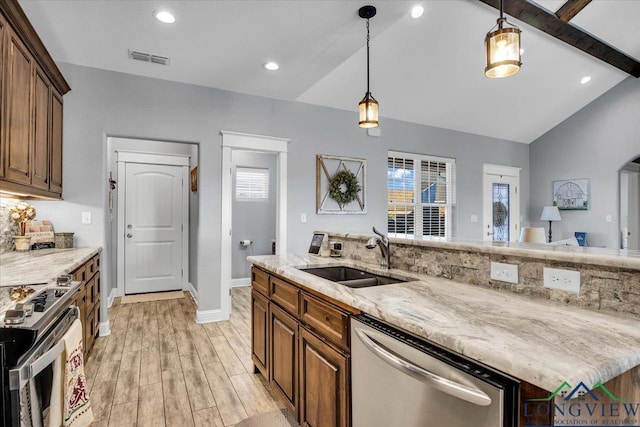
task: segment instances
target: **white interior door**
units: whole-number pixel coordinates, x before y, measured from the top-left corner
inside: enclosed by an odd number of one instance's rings
[[[125,264],[125,294],[166,291],[182,289],[183,261],[183,197],[184,187],[182,167],[166,165],[126,163],[124,252]]]
[[[517,241],[519,230],[519,168],[508,167],[493,165],[484,165],[483,188],[483,240],[488,241]]]

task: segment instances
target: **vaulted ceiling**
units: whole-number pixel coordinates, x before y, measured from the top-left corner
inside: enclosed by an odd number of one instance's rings
[[[366,88],[365,24],[356,11],[365,4],[374,4],[379,11],[371,21],[371,91],[380,103],[382,132],[385,117],[527,143],[531,142],[630,75],[515,18],[509,19],[522,29],[523,67],[514,77],[493,80],[484,77],[484,35],[495,23],[498,13],[489,0],[364,1],[285,0],[281,1],[216,1],[22,0],[20,4],[56,61],[343,109],[355,112]],[[570,20],[570,25],[585,31],[634,59],[640,59],[640,1],[618,0],[592,0]],[[128,56],[129,49],[170,57],[170,64],[166,66],[131,60]],[[163,24],[152,17],[153,10],[168,9],[177,17],[174,24]],[[566,3],[561,0],[537,0],[534,4],[553,14]],[[426,11],[420,19],[410,18],[411,7],[420,2]],[[265,71],[261,65],[271,59],[281,64],[279,71]],[[588,84],[579,84],[584,76],[592,77]],[[506,7],[511,2],[526,2],[522,0],[505,0]]]

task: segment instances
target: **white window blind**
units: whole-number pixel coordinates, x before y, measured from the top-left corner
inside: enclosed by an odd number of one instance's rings
[[[405,238],[443,240],[452,237],[454,232],[453,215],[455,204],[455,159],[394,152],[389,152],[387,174],[388,172],[388,232],[391,236]]]
[[[236,200],[255,201],[265,201],[269,199],[269,169],[256,168],[236,167]]]

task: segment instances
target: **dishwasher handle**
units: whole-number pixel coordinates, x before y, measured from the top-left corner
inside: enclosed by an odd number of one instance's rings
[[[363,344],[378,357],[393,367],[411,377],[423,383],[447,394],[480,406],[487,406],[491,404],[491,398],[481,390],[464,385],[440,376],[410,362],[386,347],[372,339],[363,329],[355,328],[356,334]]]

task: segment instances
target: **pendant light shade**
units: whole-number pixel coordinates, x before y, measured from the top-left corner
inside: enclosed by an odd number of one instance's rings
[[[497,21],[497,30],[488,32],[485,38],[486,62],[485,75],[490,78],[500,78],[510,76],[518,72],[522,64],[520,50],[520,38],[521,30],[517,27],[509,23],[503,15],[503,2],[500,0],[500,16]]]
[[[378,118],[379,108],[379,104],[372,96],[370,91],[369,62],[369,43],[370,39],[369,30],[369,19],[375,16],[376,12],[376,8],[373,6],[365,6],[359,9],[359,16],[366,20],[367,36],[366,40],[367,54],[367,90],[365,96],[359,104],[359,126],[363,128],[370,128],[377,127],[379,124]]]
[[[370,128],[379,126],[378,118],[379,106],[377,101],[372,97],[370,92],[367,92],[365,96],[359,104],[359,126],[363,128]]]

